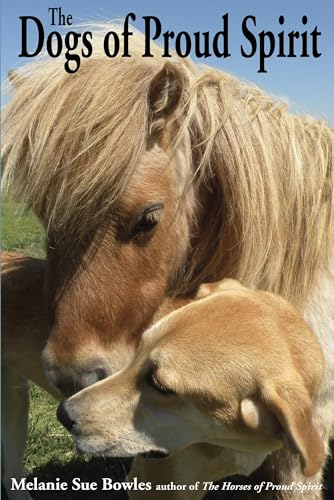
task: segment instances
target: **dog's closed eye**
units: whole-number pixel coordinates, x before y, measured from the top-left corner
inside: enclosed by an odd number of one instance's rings
[[[157,373],[156,371],[152,370],[148,373],[147,377],[147,381],[150,386],[160,393],[164,395],[175,395],[176,393],[174,390],[169,387],[158,378]]]

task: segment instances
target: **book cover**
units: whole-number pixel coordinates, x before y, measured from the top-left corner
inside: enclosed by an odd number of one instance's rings
[[[10,500],[105,498],[160,499],[241,498],[330,500],[334,493],[332,459],[334,412],[334,200],[333,4],[328,0],[268,3],[264,1],[158,2],[149,1],[14,1],[1,5],[2,151],[2,495]]]

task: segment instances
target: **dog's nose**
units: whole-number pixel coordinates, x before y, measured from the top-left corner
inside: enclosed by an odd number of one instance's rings
[[[57,417],[60,422],[67,430],[71,432],[73,429],[75,425],[75,421],[71,418],[66,407],[66,399],[59,404],[57,411]]]

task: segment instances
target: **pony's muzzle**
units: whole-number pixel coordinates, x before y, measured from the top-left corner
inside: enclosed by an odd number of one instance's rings
[[[58,372],[56,379],[54,383],[57,388],[65,397],[69,397],[83,389],[107,377],[107,373],[105,369],[100,367],[87,371],[80,371],[75,373],[71,376],[63,375]]]

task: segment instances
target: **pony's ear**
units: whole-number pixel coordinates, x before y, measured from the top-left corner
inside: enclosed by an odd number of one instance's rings
[[[314,426],[312,416],[312,405],[310,397],[303,391],[294,395],[295,389],[290,391],[286,387],[284,393],[289,394],[289,398],[285,397],[283,398],[276,389],[270,387],[263,395],[263,401],[266,408],[277,420],[280,426],[280,433],[284,446],[294,453],[298,453],[300,460],[303,473],[306,476],[312,476],[320,470],[324,461],[324,448],[323,443],[319,434]]]
[[[171,120],[179,104],[183,89],[183,77],[182,73],[174,63],[166,62],[162,69],[154,76],[150,84],[148,97],[151,114],[149,134],[154,141],[159,141],[161,135],[165,128],[167,123]]]

